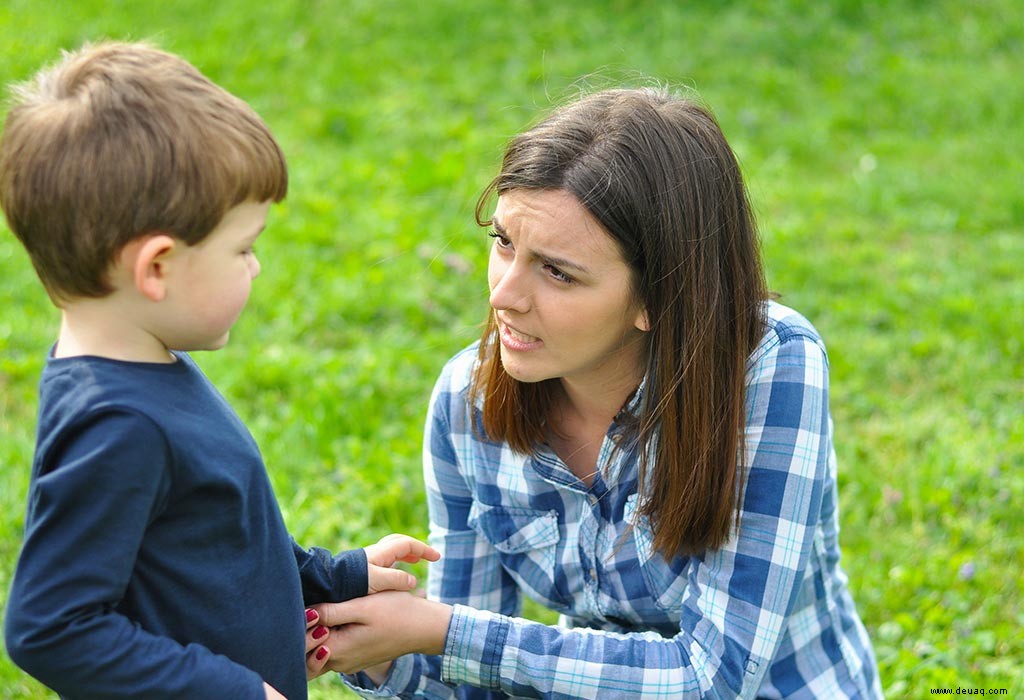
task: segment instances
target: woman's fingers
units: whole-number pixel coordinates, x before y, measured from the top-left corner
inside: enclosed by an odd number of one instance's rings
[[[329,630],[326,626],[318,625],[310,629],[307,629],[305,647],[307,655],[316,650],[316,648],[326,643]]]
[[[311,680],[318,677],[327,671],[326,665],[330,659],[330,649],[324,645],[317,645],[306,654],[306,671],[307,679]]]
[[[323,643],[327,641],[329,633],[328,628],[320,623],[320,616],[317,610],[310,608],[306,610],[307,627],[305,648],[306,654],[306,669],[307,679],[311,680],[326,672],[326,665],[330,658],[330,649]]]
[[[356,623],[330,628],[322,643],[313,653],[307,656],[307,673],[322,673],[328,670],[344,673],[352,673],[362,670],[368,666],[384,661],[389,657],[377,648],[380,644],[371,629],[361,624]],[[328,652],[326,659],[322,661],[315,656],[321,648],[326,648]]]
[[[307,655],[314,650],[320,643],[311,635],[319,629],[327,630],[326,628],[319,624],[320,620],[319,612],[312,608],[305,609],[306,629],[306,646],[305,650]],[[321,632],[320,637],[324,636]]]

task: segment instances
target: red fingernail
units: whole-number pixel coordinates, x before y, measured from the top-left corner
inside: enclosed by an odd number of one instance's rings
[[[315,652],[315,657],[317,661],[323,660],[323,658],[327,655],[328,651],[325,647],[321,647]]]
[[[313,630],[312,637],[315,639],[320,639],[325,636],[328,632],[327,628],[323,626],[319,626]]]
[[[306,621],[308,623],[312,622],[318,618],[318,613],[314,610],[308,609],[305,611]]]

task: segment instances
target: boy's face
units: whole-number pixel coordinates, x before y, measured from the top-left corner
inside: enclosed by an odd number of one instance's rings
[[[193,246],[183,246],[178,252],[184,262],[168,290],[167,301],[172,302],[181,321],[170,330],[173,336],[162,339],[168,348],[181,350],[212,350],[225,346],[231,328],[241,313],[250,295],[252,280],[260,273],[260,265],[255,255],[254,244],[264,226],[270,202],[253,202],[247,201],[230,209],[214,230],[201,242]]]

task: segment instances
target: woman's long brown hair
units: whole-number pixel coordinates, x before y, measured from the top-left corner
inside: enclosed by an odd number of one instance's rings
[[[488,225],[483,213],[493,195],[513,190],[559,189],[573,193],[618,244],[633,274],[634,292],[646,310],[650,325],[646,357],[646,389],[631,429],[639,457],[640,512],[652,525],[655,548],[667,557],[718,548],[729,539],[742,498],[745,411],[744,378],[747,358],[763,334],[763,305],[768,296],[754,221],[738,164],[714,117],[698,103],[648,88],[602,91],[565,107],[509,142],[500,172],[477,201],[477,222]],[[498,351],[496,324],[491,313],[484,331],[471,393],[483,399],[483,429],[491,439],[504,441],[517,451],[529,453],[545,440],[545,420],[557,395],[558,379],[522,384],[505,373]]]

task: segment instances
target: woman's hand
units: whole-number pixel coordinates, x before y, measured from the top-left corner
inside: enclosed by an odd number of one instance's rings
[[[382,679],[389,668],[391,660],[409,653],[439,654],[443,652],[452,610],[451,606],[421,598],[409,593],[387,591],[341,603],[328,603],[312,607],[320,622],[307,631],[307,676],[313,678],[328,670],[345,673],[368,670],[376,682]],[[326,654],[320,654],[320,649],[327,649]]]
[[[326,639],[328,629],[319,624],[320,618],[317,610],[310,608],[305,610],[307,631],[306,639],[307,680],[312,680],[325,672],[324,666],[329,658],[330,652],[329,648],[320,643]]]

